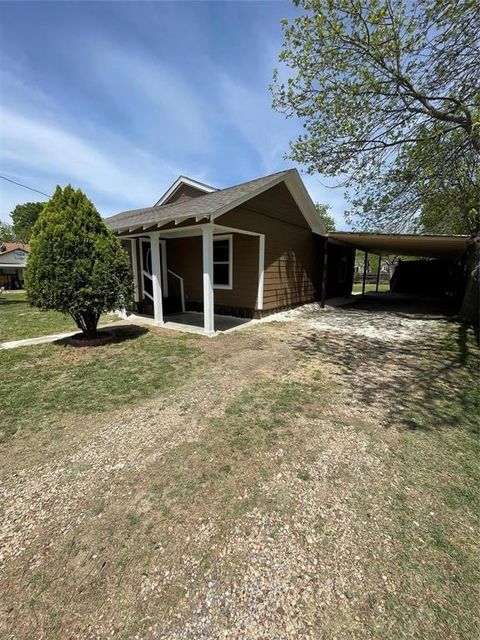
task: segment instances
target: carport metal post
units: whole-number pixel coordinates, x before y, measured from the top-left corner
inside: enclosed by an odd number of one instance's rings
[[[379,286],[380,273],[381,263],[381,256],[379,256],[378,267],[377,271],[376,286],[376,292],[378,292]]]
[[[328,263],[328,237],[325,237],[324,242],[323,268],[322,271],[321,294],[321,305],[320,303],[321,308],[325,308],[326,292],[327,273]]]
[[[363,273],[362,292],[362,296],[365,295],[366,277],[367,269],[368,257],[368,253],[369,252],[365,251],[364,266]]]

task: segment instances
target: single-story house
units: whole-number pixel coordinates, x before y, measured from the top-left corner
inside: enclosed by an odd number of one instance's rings
[[[106,219],[107,225],[116,232],[130,255],[135,284],[134,307],[137,312],[153,316],[156,324],[163,325],[166,316],[183,311],[202,311],[205,334],[212,335],[215,330],[215,314],[249,318],[254,318],[317,300],[325,296],[327,284],[321,275],[325,272],[323,257],[327,241],[325,227],[297,171],[293,168],[223,189],[218,189],[181,175],[152,207],[123,212]],[[340,274],[329,285],[329,295],[350,293],[353,274],[354,249],[335,246],[329,259],[329,271],[337,261]]]
[[[153,206],[124,212],[105,219],[107,224],[115,233],[130,255],[134,281],[133,311],[151,317],[157,326],[181,322],[186,312],[204,312],[193,324],[201,323],[207,336],[226,325],[225,318],[256,318],[307,303],[351,294],[354,275],[356,249],[368,254],[420,256],[435,259],[446,259],[455,263],[456,273],[464,269],[468,238],[464,236],[337,232],[327,233],[297,170],[290,169],[223,189],[218,189],[181,175]]]
[[[8,289],[18,289],[23,288],[24,280],[24,274],[30,249],[29,244],[4,242],[0,244],[0,287],[4,287]]]

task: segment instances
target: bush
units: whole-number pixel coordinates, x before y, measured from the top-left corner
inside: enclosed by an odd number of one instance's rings
[[[82,331],[89,336],[96,335],[100,314],[124,307],[132,295],[133,285],[128,255],[108,228],[91,202],[80,190],[75,190],[69,185],[63,189],[57,186],[54,194],[41,213],[33,228],[30,253],[25,276],[27,298],[31,305],[43,310],[57,310],[71,316]]]

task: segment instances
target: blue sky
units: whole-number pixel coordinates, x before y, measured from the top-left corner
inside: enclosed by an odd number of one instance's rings
[[[292,166],[283,156],[288,150],[288,142],[300,131],[300,124],[272,111],[268,87],[282,41],[280,19],[294,16],[297,9],[288,2],[0,2],[0,22],[1,174],[51,194],[56,184],[70,183],[84,190],[104,216],[128,209],[152,205],[180,173],[221,188]],[[346,206],[340,189],[327,188],[328,181],[318,176],[304,177],[313,200],[330,203],[339,228],[346,228],[342,214]],[[38,199],[35,194],[0,180],[0,218],[6,220],[15,204]]]

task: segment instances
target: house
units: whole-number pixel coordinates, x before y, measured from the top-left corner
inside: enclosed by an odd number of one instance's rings
[[[323,258],[327,242],[325,228],[297,171],[293,168],[223,189],[218,189],[183,176],[177,179],[153,207],[123,212],[106,219],[107,225],[116,232],[130,255],[135,284],[134,305],[136,312],[153,316],[155,324],[162,325],[170,314],[187,311],[203,312],[203,329],[209,336],[215,332],[216,315],[246,318],[254,318],[320,299],[326,286],[322,275],[325,271]],[[348,248],[332,247],[336,255],[330,258],[345,264],[342,288],[351,290],[350,266],[354,258],[354,251]]]
[[[4,242],[0,244],[0,287],[4,287],[8,289],[18,289],[23,288],[24,280],[24,274],[30,247],[28,244]]]

